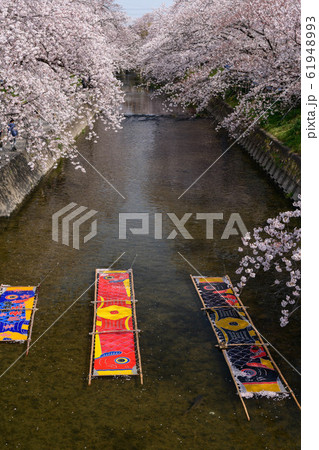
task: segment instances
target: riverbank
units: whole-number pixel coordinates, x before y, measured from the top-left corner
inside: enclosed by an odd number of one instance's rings
[[[287,147],[282,144],[273,136],[261,129],[257,129],[247,136],[240,138],[238,142],[268,175],[287,197],[297,200],[301,190],[300,182],[301,174],[301,160],[299,155],[295,154]],[[55,165],[57,161],[54,155],[48,152],[46,164],[37,162],[32,170],[29,165],[29,157],[25,150],[25,142],[21,139],[17,144],[16,152],[5,151],[1,152],[0,174],[2,182],[0,188],[0,217],[7,217],[22,204],[25,199],[36,187],[44,175],[48,173]],[[232,111],[232,107],[220,100],[213,100],[206,110],[218,123]],[[71,126],[71,135],[75,138],[88,126],[85,119]]]
[[[240,138],[237,142],[250,156],[280,189],[285,197],[297,200],[301,192],[301,159],[300,155],[294,152],[275,137],[264,129],[257,128],[247,136]],[[227,116],[233,112],[233,107],[221,99],[213,98],[204,112],[204,116],[212,117],[216,124],[221,122]],[[147,82],[141,75],[138,76],[140,84]],[[190,107],[190,114],[196,114],[194,107]],[[157,90],[158,86],[152,85],[151,89]],[[272,129],[270,120],[269,129]]]
[[[7,149],[1,151],[0,178],[1,176],[0,193],[0,217],[7,217],[22,204],[27,197],[39,183],[43,176],[47,174],[55,165],[58,162],[54,154],[48,151],[47,156],[46,163],[41,162],[36,162],[32,170],[29,165],[30,158],[25,149],[25,141],[21,138],[17,143],[17,150],[12,152]],[[87,120],[84,119],[72,125],[70,129],[73,138],[76,139],[87,126]]]
[[[247,151],[249,155],[253,158],[262,169],[282,191],[288,197],[297,200],[301,192],[301,160],[300,156],[294,153],[274,137],[262,129],[258,128],[248,135],[238,139],[238,144]],[[208,114],[212,116],[217,122],[221,122],[224,118],[232,112],[232,108],[223,101],[214,99],[207,108]]]

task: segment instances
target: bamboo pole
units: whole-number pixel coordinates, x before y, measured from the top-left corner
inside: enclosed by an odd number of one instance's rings
[[[245,403],[243,398],[242,397],[241,393],[235,378],[233,374],[232,369],[227,357],[226,350],[222,350],[224,357],[229,369],[230,373],[235,385],[241,401],[248,421],[250,421],[250,417]]]
[[[203,306],[205,308],[206,306],[202,297],[200,293],[192,275],[190,275],[191,278],[198,295]],[[215,330],[214,325],[208,312],[206,311],[205,311],[212,328],[216,336],[218,343],[222,343],[221,342],[218,337]]]
[[[32,315],[31,320],[29,332],[29,336],[28,338],[27,345],[26,356],[28,355],[30,346],[32,332],[34,320],[35,314],[38,298],[38,294],[39,288],[36,288],[36,292],[35,299],[33,306],[33,311],[31,315]]]
[[[95,334],[92,334],[95,332],[96,316],[96,298],[97,292],[98,276],[98,272],[96,269],[95,274],[95,289],[94,300],[95,298],[94,309],[93,328],[92,333],[91,352],[90,359],[89,378],[88,383],[89,387],[91,385],[92,375],[93,358],[94,346],[95,338]]]
[[[227,357],[226,350],[222,349],[223,355],[228,367],[232,378],[239,396],[245,412],[248,421],[250,421],[250,417],[245,403],[240,392],[238,385],[234,377],[231,366],[230,365]],[[204,307],[205,307],[205,303],[201,295],[195,282],[195,280],[192,275],[190,275],[193,283],[200,299]],[[207,317],[208,317],[219,345],[223,344],[220,340],[217,334],[208,312],[206,310]]]
[[[92,304],[97,303],[95,304],[100,304],[105,303],[112,302],[112,303],[117,301],[122,302],[131,302],[131,303],[135,302],[135,303],[139,301],[137,300],[133,300],[117,299],[115,299],[113,300],[94,301],[89,302]]]
[[[292,389],[286,380],[281,371],[276,363],[273,359],[266,345],[265,350],[268,355],[277,371],[278,371],[279,375],[289,391],[296,403],[299,409],[301,410],[301,406],[294,393]]]
[[[114,333],[120,333],[125,332],[138,333],[142,331],[138,329],[129,330],[125,329],[115,329],[113,330],[109,330],[98,332],[92,332],[88,334],[92,335]]]
[[[132,306],[133,313],[135,325],[136,328],[137,326],[137,321],[135,303],[135,292],[134,287],[133,270],[129,268],[128,272],[130,273],[131,287],[131,297],[134,300]],[[135,334],[136,338],[136,343],[138,358],[139,364],[140,380],[142,386],[143,384],[143,376],[141,358],[139,340],[139,334],[137,333]]]
[[[223,349],[227,349],[229,347],[246,346],[266,346],[269,344],[263,343],[239,343],[235,344],[216,345],[214,346]]]
[[[200,309],[203,310],[213,310],[223,308],[228,308],[228,309],[232,308],[236,308],[245,309],[241,306],[230,305],[228,306],[223,306],[205,307]]]
[[[32,311],[38,311],[38,308],[22,308],[20,309],[0,309],[0,312],[4,312],[8,311],[15,312]]]
[[[271,355],[269,350],[263,340],[259,332],[254,325],[250,316],[247,311],[247,316],[259,339],[265,346],[265,350],[274,366],[277,371],[278,371],[279,375],[289,391],[296,403],[300,410],[301,410],[301,406],[296,397],[293,391],[283,375],[281,371]],[[226,275],[226,276],[239,303],[243,305],[241,299],[236,294],[234,290],[234,288],[230,279],[228,275]]]

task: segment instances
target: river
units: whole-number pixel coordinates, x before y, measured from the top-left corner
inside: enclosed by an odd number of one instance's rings
[[[105,131],[102,122],[95,124],[100,137],[97,143],[89,142],[83,134],[77,141],[79,151],[100,174],[82,159],[86,173],[76,170],[68,160],[46,176],[17,212],[0,222],[1,282],[14,285],[31,285],[39,283],[50,270],[54,269],[41,284],[32,342],[45,333],[31,349],[28,357],[23,356],[0,379],[1,403],[1,448],[44,449],[236,449],[300,449],[300,413],[293,400],[250,399],[246,402],[252,421],[247,421],[223,356],[215,347],[216,340],[189,277],[196,272],[185,259],[203,275],[228,275],[235,281],[239,280],[234,271],[238,268],[240,237],[235,235],[221,239],[231,214],[238,212],[248,230],[258,226],[281,211],[290,209],[291,205],[240,147],[234,146],[184,195],[178,199],[185,190],[230,144],[225,135],[216,133],[210,120],[204,118],[190,119],[176,110],[172,115],[164,110],[160,99],[151,100],[149,93],[136,89],[133,79],[128,87],[124,111],[128,116],[119,132]],[[94,281],[94,269],[111,265],[124,252],[122,257],[113,267],[128,269],[133,261],[138,323],[145,385],[140,385],[138,377],[93,379],[91,387],[87,385],[93,313],[94,288],[82,294]],[[270,285],[274,280],[266,274],[260,274],[242,293],[242,300],[247,306],[256,326],[295,367],[300,368],[300,317],[295,313],[286,329],[279,328],[280,302],[273,297]],[[52,240],[52,215],[71,202],[97,211],[97,235],[78,250]],[[127,233],[127,239],[119,239],[119,213],[149,213],[149,235]],[[2,343],[0,369],[2,374],[25,350],[24,345]],[[300,399],[300,376],[273,350],[272,355],[296,394]],[[174,213],[180,218],[186,213],[193,213],[185,226],[193,239],[185,239],[179,232],[175,239],[166,239],[175,227],[166,213]],[[196,213],[221,213],[224,219],[215,221],[214,239],[205,239],[205,221],[196,219]],[[163,228],[162,239],[154,239],[154,213],[161,214]],[[198,406],[184,414],[198,394],[204,397]],[[75,304],[47,331],[48,327],[76,300]],[[130,222],[129,228],[140,226],[139,222]],[[84,224],[83,233],[90,231],[89,224]],[[112,183],[119,193],[112,189],[105,179]]]

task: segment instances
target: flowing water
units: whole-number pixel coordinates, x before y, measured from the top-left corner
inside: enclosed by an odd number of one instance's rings
[[[243,150],[235,146],[227,153],[182,197],[177,197],[228,147],[227,137],[215,132],[210,119],[190,119],[180,114],[169,115],[163,110],[160,99],[151,100],[147,92],[137,90],[132,83],[128,90],[124,111],[128,115],[120,132],[105,131],[100,121],[96,126],[100,138],[96,144],[86,140],[84,135],[77,140],[82,155],[123,195],[124,199],[84,160],[85,174],[66,162],[45,178],[20,209],[11,218],[0,221],[1,283],[36,285],[51,268],[56,269],[42,282],[33,331],[33,343],[76,300],[75,304],[33,346],[28,357],[22,356],[0,379],[1,403],[1,448],[41,449],[45,448],[64,449],[290,449],[299,448],[300,413],[293,400],[250,399],[246,401],[251,418],[248,423],[222,354],[215,347],[216,341],[188,274],[222,275],[228,273],[234,281],[238,281],[235,271],[238,265],[240,237],[233,234],[228,240],[221,238],[231,213],[239,213],[248,230],[265,223],[266,219],[292,207]],[[137,302],[138,327],[142,330],[140,338],[144,385],[140,385],[138,377],[93,379],[91,387],[87,385],[93,314],[94,289],[85,290],[94,282],[94,269],[111,265],[125,251],[113,268],[129,268],[137,254],[133,267]],[[271,292],[272,277],[261,274],[242,292],[242,300],[247,305],[256,326],[294,366],[300,368],[300,321],[297,313],[285,329],[279,327],[280,305]],[[97,211],[98,230],[96,236],[77,250],[52,240],[51,215],[72,202]],[[119,239],[119,213],[149,213],[150,235],[127,234],[127,240]],[[0,372],[4,372],[25,350],[24,345],[3,343],[0,347]],[[186,226],[193,239],[185,239],[178,233],[175,239],[166,239],[175,227],[166,213],[174,213],[180,218],[186,213],[193,213]],[[300,399],[300,377],[272,350],[274,358]],[[213,239],[205,239],[205,221],[196,219],[196,213],[221,213],[224,218],[215,222]],[[154,238],[154,213],[162,213],[163,239]],[[198,405],[185,414],[197,396],[202,396]],[[90,230],[90,224],[83,224],[83,236]],[[134,221],[129,223],[130,228],[142,225]]]

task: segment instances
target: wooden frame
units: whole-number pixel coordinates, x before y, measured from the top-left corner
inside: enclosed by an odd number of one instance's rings
[[[34,322],[35,312],[38,311],[37,305],[38,299],[39,285],[35,286],[25,286],[28,288],[33,288],[35,289],[34,296],[34,300],[33,307],[31,308],[24,308],[24,311],[32,311],[30,318],[30,323],[29,325],[27,339],[25,340],[13,340],[9,342],[12,343],[22,343],[27,342],[27,348],[25,354],[28,355],[30,347],[32,333]],[[0,287],[1,289],[6,288],[13,288],[18,286],[5,285],[1,284]],[[8,309],[4,309],[1,311],[19,311],[19,309],[14,309],[10,308]]]
[[[90,362],[89,377],[88,384],[90,387],[91,383],[92,377],[93,359],[93,356],[95,340],[95,334],[96,318],[96,314],[97,310],[96,305],[97,304],[96,297],[97,292],[98,276],[98,269],[96,269],[95,272],[95,285],[94,304],[94,312],[93,325],[92,334],[91,349]]]
[[[301,406],[296,397],[294,393],[286,380],[283,375],[281,371],[271,355],[269,350],[268,347],[268,343],[266,344],[263,339],[259,332],[253,323],[253,322],[248,312],[246,310],[246,314],[249,320],[251,325],[255,331],[260,341],[264,346],[265,350],[267,354],[277,371],[282,381],[286,387],[289,391],[296,403],[299,409],[301,410]],[[229,276],[227,274],[226,277],[239,303],[244,307],[241,300],[237,294],[236,294],[232,283]]]
[[[35,313],[38,309],[36,308],[38,300],[38,294],[39,288],[37,285],[35,293],[35,300],[33,305],[31,319],[30,323],[29,334],[27,342],[27,345],[26,356],[28,355],[30,347],[31,339],[32,332],[33,328]]]
[[[134,322],[134,327],[137,328],[136,306],[135,292],[134,285],[133,273],[133,269],[129,269],[128,271],[130,275],[131,287],[131,293],[132,307]],[[136,347],[138,358],[139,368],[140,380],[142,386],[143,384],[143,376],[141,360],[140,348],[139,339],[139,334],[136,329],[135,335],[136,343]]]
[[[94,304],[94,309],[93,328],[91,333],[92,337],[91,345],[90,366],[89,372],[88,385],[91,385],[92,377],[93,362],[93,358],[95,339],[95,334],[104,334],[118,332],[131,332],[135,334],[135,350],[137,357],[138,365],[138,369],[140,377],[140,381],[143,386],[143,374],[142,369],[140,349],[139,336],[140,331],[137,327],[136,306],[137,300],[135,299],[135,295],[133,273],[132,268],[126,271],[129,275],[130,286],[131,292],[131,304],[133,323],[133,330],[113,330],[102,332],[96,332],[96,328],[97,302],[97,294],[99,277],[99,273],[112,272],[112,270],[106,269],[95,269],[95,288],[94,301],[90,303]],[[109,300],[110,303],[114,300]]]
[[[211,325],[215,335],[218,343],[217,347],[221,349],[226,362],[235,385],[246,415],[248,421],[250,421],[250,417],[246,405],[234,376],[228,359],[226,351],[228,347],[234,347],[240,345],[248,345],[246,344],[231,344],[225,345],[225,343],[221,342],[215,329],[214,324],[208,312],[215,308],[210,308],[206,307],[205,303],[200,293],[195,280],[197,278],[207,278],[203,276],[194,276],[190,275],[194,286],[203,306],[204,307],[200,309],[205,311],[209,321]],[[250,316],[247,311],[247,307],[244,306],[241,300],[238,295],[236,295],[234,288],[228,275],[225,276],[225,277],[230,285],[237,300],[240,306],[236,306],[245,311],[246,316],[250,324],[254,330],[260,342],[260,346],[263,346],[274,367],[277,371],[281,380],[292,396],[296,403],[299,408],[301,409],[300,405],[295,395],[285,379],[277,365],[273,359],[268,349],[268,343],[266,344],[262,338],[260,334],[254,325],[252,321]],[[230,304],[229,307],[233,307]]]

